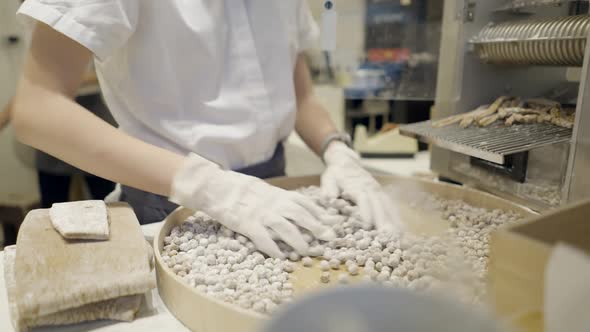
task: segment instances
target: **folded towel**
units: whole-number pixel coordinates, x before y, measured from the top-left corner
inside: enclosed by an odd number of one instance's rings
[[[96,200],[91,200],[87,201],[81,201],[61,203],[54,203],[49,211],[52,224],[57,231],[66,239],[83,239],[106,240],[109,238],[109,224],[107,214],[107,208],[104,201]]]
[[[30,319],[26,321],[20,318],[15,300],[16,282],[14,272],[14,266],[16,254],[16,246],[12,246],[4,248],[4,272],[9,304],[9,311],[15,331],[20,332],[28,331],[28,328],[42,326],[72,324],[87,321],[98,320],[103,319],[125,321],[132,321],[139,309],[142,301],[143,295],[134,295],[88,304],[80,307]]]
[[[134,316],[141,298],[138,294],[143,294],[155,287],[155,279],[150,266],[150,248],[145,242],[138,222],[131,208],[123,203],[116,203],[108,206],[108,217],[111,222],[109,241],[78,240],[66,240],[52,225],[48,210],[34,210],[27,215],[19,232],[13,274],[16,281],[13,293],[14,303],[19,321],[26,326],[67,323],[104,318],[128,320]]]

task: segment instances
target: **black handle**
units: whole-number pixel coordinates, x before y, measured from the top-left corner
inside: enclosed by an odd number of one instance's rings
[[[7,37],[7,40],[8,44],[13,45],[19,43],[20,39],[20,37],[16,35],[11,35]]]

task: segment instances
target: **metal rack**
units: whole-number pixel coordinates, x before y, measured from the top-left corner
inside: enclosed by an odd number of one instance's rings
[[[477,127],[461,128],[458,124],[437,128],[432,126],[431,121],[427,121],[400,127],[400,133],[407,136],[413,137],[421,141],[439,146],[446,149],[486,160],[494,163],[503,164],[507,156],[543,147],[548,145],[570,141],[573,130],[549,124],[524,124],[509,126],[499,123],[486,127]]]
[[[442,178],[448,179],[487,191],[538,210],[544,209],[590,197],[590,55],[590,46],[587,41],[590,31],[590,17],[587,6],[569,6],[580,2],[545,0],[526,1],[488,0],[450,0],[444,2],[444,14],[434,120],[455,116],[475,109],[501,96],[517,96],[523,99],[543,97],[554,98],[568,108],[576,106],[573,130],[546,124],[523,124],[510,127],[499,123],[486,127],[459,128],[458,124],[435,129],[428,121],[401,127],[401,133],[431,144],[431,169]],[[567,97],[561,98],[549,92],[558,90],[560,86],[567,86]],[[575,81],[570,78],[573,65],[577,66],[579,74]],[[510,12],[498,12],[498,8],[510,9]]]

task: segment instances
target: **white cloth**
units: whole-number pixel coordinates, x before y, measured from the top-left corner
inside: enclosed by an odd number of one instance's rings
[[[105,203],[110,203],[119,202],[122,190],[120,183],[117,183],[113,191],[108,194],[104,199]]]
[[[105,99],[121,130],[146,142],[183,154],[194,152],[227,168],[236,169],[259,163],[270,158],[278,142],[286,138],[294,127],[296,103],[294,94],[293,71],[297,54],[315,43],[319,32],[305,0],[188,0],[26,0],[18,11],[21,16],[31,18],[45,23],[91,50],[95,56],[95,65]]]

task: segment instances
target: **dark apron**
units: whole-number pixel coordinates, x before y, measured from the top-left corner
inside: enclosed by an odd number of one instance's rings
[[[159,195],[143,191],[123,185],[120,199],[121,201],[126,202],[133,208],[140,224],[148,224],[162,221],[179,206],[169,201],[166,197]],[[279,143],[272,157],[268,161],[234,171],[263,179],[282,176],[285,176],[285,157],[283,144]]]

